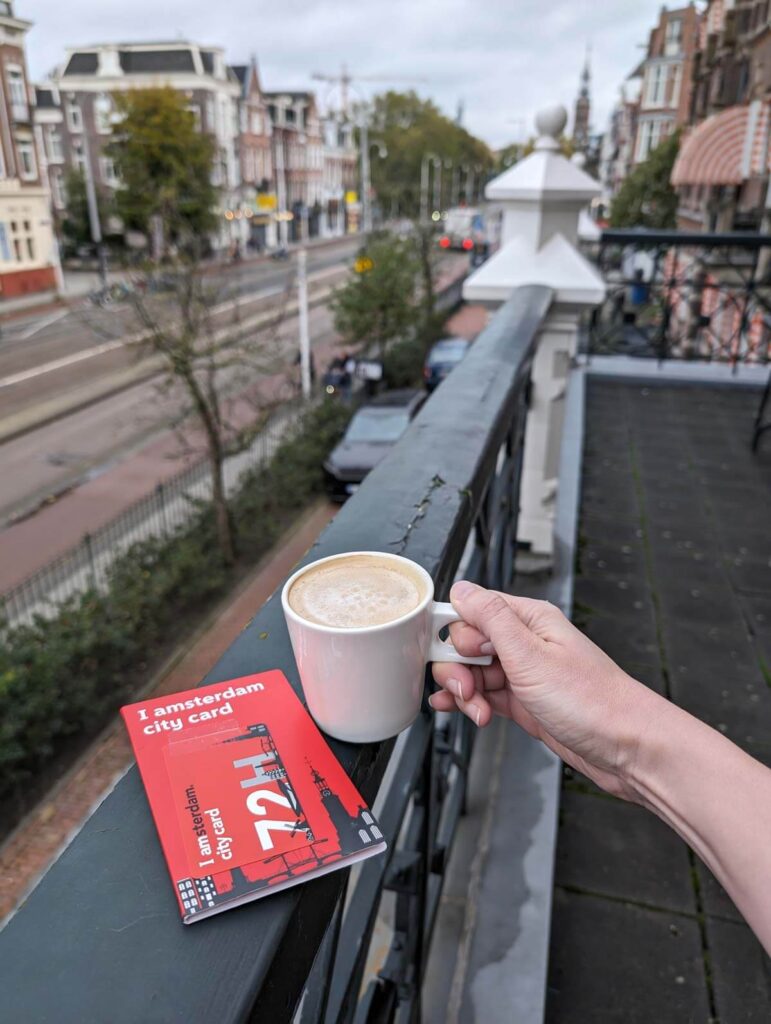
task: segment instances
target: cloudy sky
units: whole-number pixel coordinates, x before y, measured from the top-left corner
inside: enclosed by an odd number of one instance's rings
[[[412,89],[433,98],[446,113],[454,116],[459,100],[465,104],[464,125],[495,148],[532,132],[533,115],[541,106],[561,102],[572,108],[587,43],[592,47],[592,124],[597,129],[603,128],[621,81],[639,60],[649,30],[656,20],[662,0],[280,0],[128,0],[14,0],[16,13],[35,22],[27,41],[31,75],[38,80],[63,59],[64,48],[96,42],[184,39],[225,46],[228,62],[240,64],[256,53],[266,89],[312,87],[311,71],[335,74],[345,61],[351,73],[382,78],[382,82],[360,82],[364,95],[387,88]],[[335,100],[327,85],[316,83],[320,100]]]

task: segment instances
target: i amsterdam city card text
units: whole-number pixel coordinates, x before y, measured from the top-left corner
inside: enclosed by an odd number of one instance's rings
[[[384,851],[386,844],[374,818],[281,671],[270,671],[125,706],[121,710],[129,733],[184,920],[187,924]]]

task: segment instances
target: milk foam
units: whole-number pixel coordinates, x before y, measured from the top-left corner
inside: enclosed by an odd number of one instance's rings
[[[352,628],[379,625],[398,619],[418,606],[423,596],[417,580],[393,567],[393,563],[351,558],[322,565],[301,576],[292,586],[288,595],[289,604],[298,615],[312,622],[339,628]]]

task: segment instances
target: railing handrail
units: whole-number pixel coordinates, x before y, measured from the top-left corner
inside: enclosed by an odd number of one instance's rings
[[[288,1020],[328,933],[335,932],[348,872],[339,872],[187,928],[180,925],[174,895],[136,768],[121,779],[0,935],[0,960],[6,1018],[28,1024],[53,1018],[61,1024],[108,1019],[113,1024],[215,1019],[222,1024],[252,1020]],[[503,565],[511,560],[527,390],[537,335],[553,297],[549,287],[531,286],[518,288],[477,340],[466,358],[427,403],[400,442],[374,471],[308,553],[306,561],[348,550],[383,550],[407,554],[431,572],[439,599],[446,596],[475,523],[477,542],[473,577],[496,584]],[[274,595],[202,682],[209,683],[274,668],[282,669],[299,692],[299,684],[278,597]],[[393,748],[393,742],[360,746],[331,742],[334,751],[368,802],[374,802]],[[415,756],[404,769],[411,778],[432,752],[432,718],[423,713],[413,727],[400,757]],[[438,849],[412,865],[433,890],[434,910],[420,903],[417,958],[426,956],[422,925],[435,913]],[[398,827],[407,804],[402,786],[391,785],[381,818]],[[406,864],[378,857],[362,867],[379,874],[381,890],[386,871],[407,870]],[[431,828],[429,808],[410,822],[410,830]],[[333,996],[342,1006],[355,988],[349,979]]]
[[[771,247],[771,235],[752,232],[702,232],[640,228],[602,229],[600,240],[601,245],[613,244],[643,246],[669,245],[674,247],[695,246],[706,248],[718,248],[731,247],[753,249]]]

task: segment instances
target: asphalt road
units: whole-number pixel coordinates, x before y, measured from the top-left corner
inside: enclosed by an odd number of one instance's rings
[[[156,382],[150,380],[113,395],[0,445],[0,528],[11,519],[30,512],[52,497],[109,471],[119,461],[125,459],[159,435],[165,433],[187,411],[187,402],[181,391],[162,395]],[[312,346],[325,352],[335,338],[329,311],[323,306],[311,310],[309,320]],[[297,346],[297,325],[295,316],[282,325],[279,336],[271,341],[276,358],[284,357]],[[319,371],[325,366],[321,352],[317,360]],[[178,462],[173,467],[174,472],[182,467]]]
[[[135,335],[140,328],[131,304],[121,303],[102,309],[87,303],[71,309],[52,311],[5,323],[0,340],[0,419],[5,420],[17,413],[61,395],[66,389],[82,387],[90,381],[132,366],[137,357],[135,347],[121,345],[121,339]],[[239,316],[251,315],[272,304],[280,304],[284,295],[294,294],[295,260],[284,262],[265,261],[231,267],[219,274],[207,274],[206,283],[219,290],[218,298],[226,307],[219,316],[221,325],[234,316],[233,301],[238,296]],[[307,251],[309,283],[331,281],[335,267],[341,269],[350,261],[361,241],[353,239]]]

